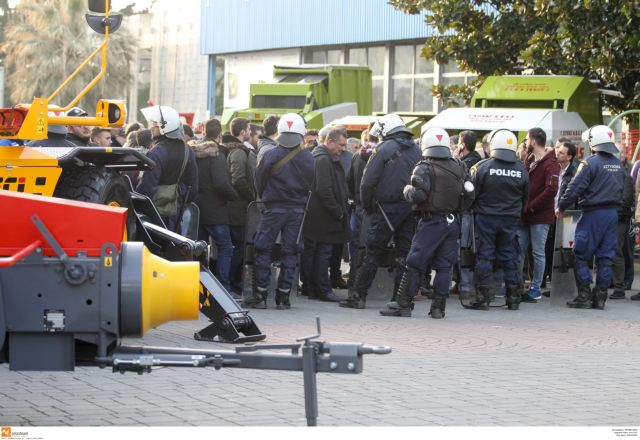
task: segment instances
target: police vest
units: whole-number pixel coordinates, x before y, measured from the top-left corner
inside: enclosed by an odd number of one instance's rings
[[[464,176],[466,171],[464,166],[459,160],[453,159],[440,160],[436,159],[432,159],[424,162],[428,167],[430,182],[430,188],[428,198],[426,202],[419,207],[421,211],[433,213],[440,213],[459,212],[462,208],[462,203],[464,188]]]

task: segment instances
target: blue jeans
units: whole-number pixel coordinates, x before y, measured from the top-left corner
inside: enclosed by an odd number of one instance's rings
[[[518,230],[518,240],[521,252],[518,263],[520,272],[523,271],[525,255],[530,243],[532,247],[533,261],[533,273],[531,279],[531,288],[540,289],[545,267],[545,245],[550,225],[546,224],[534,224],[532,225],[521,225]]]
[[[217,256],[215,276],[227,291],[230,291],[230,285],[229,276],[233,251],[233,245],[231,239],[230,231],[228,225],[200,225],[199,236],[207,242],[210,236],[217,248]]]

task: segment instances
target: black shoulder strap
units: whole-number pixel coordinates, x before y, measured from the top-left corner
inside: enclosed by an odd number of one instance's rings
[[[299,153],[303,150],[300,148],[302,147],[298,146],[297,147],[290,151],[287,155],[282,158],[272,166],[271,171],[271,173],[275,172],[281,168],[290,161]]]

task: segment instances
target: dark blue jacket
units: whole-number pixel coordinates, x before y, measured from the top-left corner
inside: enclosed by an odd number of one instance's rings
[[[314,158],[309,150],[303,149],[294,157],[276,171],[272,171],[273,166],[292,150],[279,145],[267,151],[261,158],[257,166],[255,178],[258,196],[267,208],[282,207],[304,207],[313,184],[314,172]]]
[[[589,210],[605,208],[617,208],[622,200],[625,170],[620,160],[608,153],[597,153],[581,162],[576,174],[558,203],[559,210],[563,211],[574,205],[577,200],[580,210]]]
[[[522,209],[527,204],[529,189],[529,175],[520,161],[508,162],[495,158],[489,158],[479,162],[471,168],[470,175],[475,188],[475,202],[473,206],[473,212],[484,215],[520,218]]]
[[[404,187],[409,184],[412,172],[417,163],[421,160],[421,150],[410,138],[410,134],[402,132],[395,136],[386,139],[376,147],[365,168],[361,183],[360,190],[363,206],[370,213],[376,211],[376,201],[383,205],[388,204],[400,204],[403,209],[411,210],[411,205],[404,199],[403,192]]]
[[[182,176],[180,187],[181,202],[187,203],[195,200],[199,190],[198,171],[194,152],[181,140],[164,138],[148,152],[147,156],[154,161],[155,167],[151,170],[145,171],[137,187],[137,191],[151,198],[155,195],[158,185],[168,185],[177,183],[184,156],[184,148],[188,148],[188,160]],[[184,200],[188,187],[190,187],[188,198]]]

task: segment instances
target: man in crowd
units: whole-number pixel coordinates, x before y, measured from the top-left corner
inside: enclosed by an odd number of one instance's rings
[[[221,125],[218,119],[209,119],[205,125],[205,137],[202,142],[191,141],[190,145],[195,153],[198,169],[198,176],[199,182],[198,193],[195,201],[200,210],[200,223],[199,238],[208,242],[211,239],[215,245],[217,253],[216,264],[214,274],[227,291],[231,292],[229,277],[233,248],[230,231],[228,203],[237,199],[238,195],[231,183],[225,150],[220,148],[221,134]]]
[[[420,148],[412,141],[413,134],[405,125],[402,119],[397,114],[389,114],[380,118],[377,122],[379,129],[373,128],[374,135],[380,134],[383,140],[376,148],[365,168],[360,187],[360,192],[364,209],[371,218],[370,225],[366,233],[366,251],[363,263],[358,272],[353,290],[349,290],[348,298],[342,303],[343,307],[364,309],[367,293],[374,280],[378,268],[381,264],[389,241],[394,238],[398,258],[402,263],[397,266],[392,298],[394,302],[404,269],[405,259],[410,247],[416,224],[416,219],[412,212],[411,203],[405,200],[403,193],[404,187],[409,184],[412,171],[421,158]]]
[[[554,151],[545,151],[546,139],[546,133],[540,128],[536,127],[529,130],[525,140],[527,149],[531,152],[534,162],[525,162],[529,176],[529,188],[528,203],[523,207],[522,224],[518,231],[518,238],[520,249],[519,267],[522,271],[526,252],[531,243],[533,258],[533,268],[530,287],[527,294],[526,292],[521,300],[528,302],[537,302],[542,296],[540,288],[545,270],[545,246],[550,225],[555,222],[554,209],[554,202],[558,189],[560,170]]]
[[[569,184],[565,193],[559,200],[555,215],[559,216],[577,202],[583,213],[576,227],[573,250],[575,255],[575,275],[578,294],[572,301],[566,302],[569,308],[587,308],[604,309],[607,296],[607,292],[612,280],[612,262],[616,254],[617,240],[616,232],[618,220],[617,210],[622,199],[625,171],[619,159],[614,156],[619,152],[613,141],[613,131],[604,125],[596,125],[585,131],[582,138],[594,154],[581,162],[574,178]],[[595,254],[597,269],[596,286],[591,290],[592,276],[589,265]]]
[[[75,126],[71,125],[67,127],[67,139],[77,146],[96,146],[90,140],[92,126]],[[88,113],[82,109],[78,107],[74,107],[68,111],[67,110],[66,116],[77,117],[87,117]]]
[[[310,151],[301,147],[306,129],[306,123],[300,115],[290,112],[281,117],[278,124],[277,146],[266,152],[256,169],[256,188],[258,196],[264,205],[255,240],[255,259],[256,285],[251,297],[242,302],[244,307],[265,308],[271,270],[271,253],[279,233],[281,235],[281,263],[275,300],[277,308],[282,310],[290,308],[290,292],[294,280],[296,265],[301,243],[300,230],[304,215],[304,211],[314,179],[314,160]]]
[[[312,130],[307,130],[307,131],[304,138],[304,148],[308,148],[311,149],[315,148],[318,144],[318,134],[319,136],[318,130],[310,129]]]
[[[406,265],[398,291],[396,301],[388,303],[380,313],[384,316],[411,316],[413,298],[426,268],[433,268],[436,272],[433,283],[434,293],[429,314],[434,319],[444,319],[446,300],[451,282],[453,265],[458,261],[458,240],[460,232],[460,215],[473,202],[473,186],[468,180],[468,173],[465,165],[459,160],[452,158],[447,131],[440,128],[430,127],[424,133],[421,140],[422,153],[426,159],[418,163],[411,177],[411,183],[404,188],[404,195],[420,218],[406,261]]]
[[[92,127],[90,134],[90,140],[95,146],[106,147],[110,147],[112,142],[111,131],[109,128],[99,127]]]
[[[554,202],[554,209],[557,208],[557,203],[564,193],[569,183],[575,174],[577,167],[574,163],[576,152],[576,147],[566,138],[560,138],[556,143],[555,149],[557,161],[560,168],[560,173],[558,179],[558,191],[556,194]],[[550,227],[545,248],[545,272],[541,286],[541,288],[546,287],[546,280],[551,278],[553,265],[553,257],[555,242],[556,223],[555,222],[550,225]],[[567,141],[560,143],[561,139],[567,139]]]
[[[347,138],[347,131],[341,127],[335,126],[329,128],[324,143],[314,148],[315,165],[314,180],[307,216],[303,228],[305,240],[304,244],[305,248],[303,257],[304,273],[304,284],[310,299],[316,297],[323,301],[338,302],[339,298],[333,292],[328,275],[329,263],[334,245],[347,243],[350,237],[347,203],[348,196],[344,171],[340,161],[339,156],[346,146]]]
[[[480,155],[475,149],[476,148],[477,136],[475,132],[467,130],[459,133],[458,156],[466,167],[468,171],[483,158]],[[452,292],[467,296],[473,293],[473,275],[470,268],[460,268],[458,264],[457,271],[458,281]],[[472,240],[471,233],[471,228],[472,216],[469,214],[463,214],[461,222],[461,247],[468,247]]]
[[[630,167],[626,166],[625,157],[625,149],[619,145],[620,152],[619,157],[623,165],[624,173],[623,193],[620,205],[618,209],[617,238],[617,243],[616,254],[612,266],[613,285],[614,291],[609,297],[611,299],[624,299],[626,283],[625,280],[625,273],[626,265],[624,252],[625,246],[628,242],[628,233],[630,226],[630,222],[634,211],[635,197],[635,191],[632,178],[630,173],[631,171]],[[631,264],[634,264],[632,259]]]
[[[242,293],[242,271],[244,259],[245,236],[248,204],[256,200],[254,180],[256,165],[256,153],[244,144],[250,137],[250,122],[243,118],[233,118],[230,124],[231,133],[222,137],[222,142],[228,152],[227,158],[232,184],[239,196],[237,200],[228,203],[230,219],[230,231],[234,249],[230,272],[230,281],[232,290],[237,294]]]
[[[475,298],[467,308],[479,310],[488,310],[493,297],[492,286],[494,263],[495,259],[502,265],[507,296],[506,301],[509,310],[515,310],[519,308],[521,293],[521,275],[517,268],[517,251],[514,245],[523,206],[526,204],[529,191],[529,180],[527,172],[516,156],[517,139],[510,130],[500,129],[490,133],[487,138],[491,149],[491,157],[474,165],[471,170],[471,178],[475,188],[475,201],[473,208],[475,215],[476,249],[476,266],[475,270],[476,286]]]
[[[259,137],[257,144],[258,151],[257,156],[257,163],[259,164],[264,154],[271,149],[276,147],[277,145],[275,140],[278,134],[277,129],[280,117],[272,115],[264,119],[262,126],[262,133]]]

